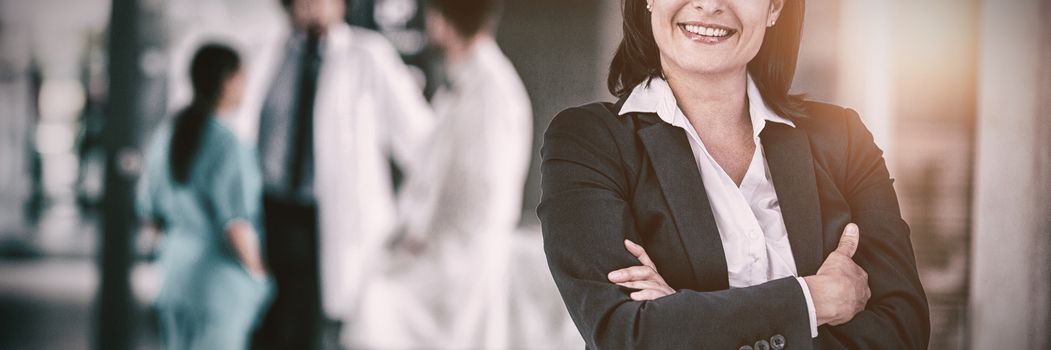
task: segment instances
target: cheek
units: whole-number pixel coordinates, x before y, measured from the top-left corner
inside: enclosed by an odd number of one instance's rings
[[[748,37],[742,39],[746,40],[742,44],[742,48],[743,54],[747,55],[750,60],[756,56],[761,48],[766,33],[766,29],[764,25],[764,27],[753,30]]]
[[[234,102],[238,102],[242,100],[245,88],[245,80],[243,76],[238,76],[230,81],[226,87],[224,94],[224,99]]]
[[[768,28],[767,25],[770,17],[768,12],[769,8],[765,6],[756,6],[743,9],[739,12],[744,14],[741,20],[745,28],[744,33],[748,34],[741,39],[746,40],[743,44],[747,46],[748,51],[753,53],[757,52],[762,43]]]
[[[655,13],[651,18],[651,31],[658,48],[662,51],[671,49],[674,44],[676,27],[671,24],[672,20]]]

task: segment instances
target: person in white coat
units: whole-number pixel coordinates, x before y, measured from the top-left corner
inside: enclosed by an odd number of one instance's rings
[[[432,42],[442,51],[448,79],[432,99],[438,125],[419,164],[409,176],[399,199],[399,238],[394,245],[395,254],[383,278],[370,284],[365,295],[360,320],[344,335],[351,347],[392,349],[413,348],[499,349],[508,347],[508,268],[511,236],[520,221],[523,190],[531,154],[532,114],[528,95],[512,64],[499,49],[493,35],[498,3],[492,0],[430,0],[427,9],[427,30]]]
[[[421,91],[389,42],[377,33],[345,24],[342,19],[346,4],[344,0],[281,0],[291,23],[291,30],[275,40],[254,59],[255,75],[263,78],[249,83],[246,100],[248,121],[244,133],[257,138],[264,183],[264,208],[268,258],[277,289],[276,297],[255,337],[256,348],[295,349],[319,348],[323,329],[327,338],[340,321],[350,322],[360,299],[360,292],[393,231],[396,213],[390,164],[392,160],[407,172],[433,128],[434,117]]]

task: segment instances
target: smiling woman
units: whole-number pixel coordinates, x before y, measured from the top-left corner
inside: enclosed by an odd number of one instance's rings
[[[610,67],[609,86],[618,103],[596,103],[565,110],[548,127],[542,152],[542,202],[538,209],[549,266],[576,326],[590,348],[691,348],[780,349],[784,348],[925,349],[929,338],[928,306],[917,273],[907,225],[902,218],[882,153],[854,111],[833,105],[811,102],[790,94],[803,19],[803,0],[626,0],[624,4],[624,38]]]
[[[781,1],[780,14],[769,20],[769,27],[760,36],[761,47],[753,47],[757,51],[745,56],[749,73],[755,80],[767,103],[776,113],[798,117],[801,100],[789,94],[796,66],[804,16],[804,1]],[[611,65],[608,84],[611,93],[620,98],[627,97],[638,84],[654,76],[665,78],[662,61],[664,53],[659,51],[654,33],[660,22],[655,21],[657,15],[652,13],[653,7],[644,1],[625,1],[623,6],[624,26],[624,36]],[[729,26],[709,24],[709,26],[729,31],[729,36],[740,37],[739,29]],[[768,3],[764,1],[752,1],[748,3]],[[683,32],[688,30],[683,23]]]

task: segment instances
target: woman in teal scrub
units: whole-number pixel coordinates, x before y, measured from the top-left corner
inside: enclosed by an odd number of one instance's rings
[[[168,132],[160,132],[161,137],[149,151],[146,168],[140,182],[136,205],[140,216],[147,224],[164,232],[159,259],[164,275],[162,288],[156,302],[160,319],[162,337],[166,349],[247,349],[249,337],[270,297],[272,287],[263,263],[260,245],[261,175],[253,152],[242,144],[219,120],[240,104],[244,80],[239,57],[233,49],[219,45],[206,45],[197,51],[190,67],[194,95],[193,102],[176,116]]]

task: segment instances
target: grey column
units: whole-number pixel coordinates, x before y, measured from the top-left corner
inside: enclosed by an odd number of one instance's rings
[[[98,258],[101,279],[97,297],[95,325],[95,349],[131,350],[135,326],[129,273],[132,262],[131,236],[136,224],[133,213],[133,194],[135,177],[142,160],[135,147],[141,111],[138,107],[143,78],[139,68],[141,50],[137,19],[140,13],[138,0],[113,0],[109,28],[109,95],[105,110],[106,118],[103,138],[106,157],[105,192],[103,203],[103,219]]]
[[[1039,0],[983,0],[980,58],[978,142],[975,192],[971,313],[971,344],[973,349],[1051,349],[1051,321],[1051,194],[1051,65],[1051,3]]]

